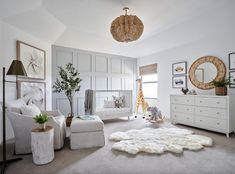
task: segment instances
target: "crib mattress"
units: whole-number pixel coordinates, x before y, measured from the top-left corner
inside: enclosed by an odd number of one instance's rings
[[[103,117],[101,116],[113,115],[117,115],[122,114],[129,113],[131,112],[131,108],[125,107],[123,108],[97,108],[95,114],[100,116]]]

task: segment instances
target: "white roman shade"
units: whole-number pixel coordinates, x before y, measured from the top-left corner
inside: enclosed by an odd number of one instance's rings
[[[140,76],[144,75],[153,74],[157,73],[157,64],[150,64],[152,65],[148,65],[139,67],[139,74]]]

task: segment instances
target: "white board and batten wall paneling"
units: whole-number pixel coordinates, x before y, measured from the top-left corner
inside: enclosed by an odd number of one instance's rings
[[[82,79],[80,91],[75,95],[74,100],[74,112],[76,115],[80,114],[84,114],[84,103],[85,91],[86,89],[101,90],[133,90],[133,100],[135,100],[136,89],[136,85],[135,81],[136,79],[137,63],[137,59],[133,58],[126,57],[108,54],[69,48],[57,46],[52,46],[52,85],[59,76],[57,67],[60,66],[65,67],[66,64],[70,62],[73,63],[74,67],[79,71],[81,79]],[[52,105],[53,109],[59,109],[66,117],[70,110],[68,100],[64,94],[52,93]]]

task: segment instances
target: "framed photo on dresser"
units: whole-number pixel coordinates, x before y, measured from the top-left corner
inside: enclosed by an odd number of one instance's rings
[[[235,52],[231,53],[229,53],[229,70],[235,70]]]
[[[230,82],[229,87],[231,88],[235,88],[235,71],[230,71],[229,74],[229,80]]]

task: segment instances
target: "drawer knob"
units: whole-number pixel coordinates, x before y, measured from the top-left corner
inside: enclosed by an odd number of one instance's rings
[[[202,110],[199,111],[202,112]]]
[[[220,102],[215,102],[218,104],[220,104]]]
[[[199,121],[202,122],[202,120]]]
[[[217,125],[220,125],[220,123],[217,123]]]
[[[188,119],[189,119],[189,117],[185,118]]]
[[[202,103],[202,101],[199,102]]]
[[[189,102],[189,100],[186,101]]]
[[[221,113],[218,112],[215,114],[219,115]]]
[[[189,111],[189,108],[187,108],[187,111]]]

